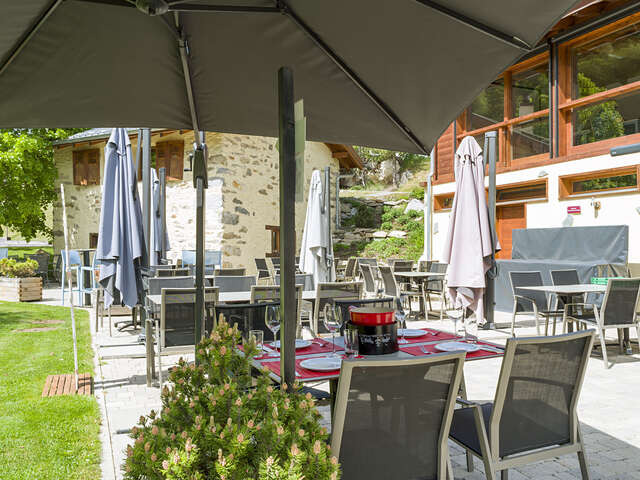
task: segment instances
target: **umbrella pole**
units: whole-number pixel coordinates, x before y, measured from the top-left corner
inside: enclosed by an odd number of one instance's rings
[[[74,355],[74,368],[75,390],[78,391],[78,368],[77,345],[75,319],[72,286],[72,279],[69,261],[69,255],[68,232],[65,200],[64,185],[61,183],[61,195],[63,214],[63,228],[65,247],[65,256],[66,278],[67,278],[70,295],[70,308],[72,324],[73,351]]]
[[[202,338],[204,329],[204,296],[205,252],[205,191],[208,187],[207,176],[207,153],[206,146],[204,142],[204,132],[200,131],[194,131],[196,143],[193,159],[193,177],[196,190],[196,267],[195,287],[196,291],[195,302],[195,347],[199,344]],[[199,361],[196,355],[196,363]]]
[[[297,303],[295,287],[295,178],[296,180],[294,105],[294,92],[293,73],[289,67],[281,67],[278,72],[279,132],[279,179],[280,201],[280,257],[281,279],[280,297],[281,333],[281,362],[282,382],[292,387],[295,380],[295,340],[297,324]]]
[[[495,222],[496,216],[496,175],[497,153],[497,131],[490,131],[485,134],[485,153],[489,166],[488,210],[492,245],[492,266],[486,274],[486,284],[484,304],[485,312],[485,320],[484,329],[495,329],[494,317],[495,305],[495,278],[497,271],[495,265],[495,256],[494,256],[496,240]]]
[[[166,239],[167,234],[166,233],[166,170],[164,167],[159,169],[160,198],[160,203],[161,233],[160,243],[161,249],[161,259],[165,259],[166,257],[167,244]]]

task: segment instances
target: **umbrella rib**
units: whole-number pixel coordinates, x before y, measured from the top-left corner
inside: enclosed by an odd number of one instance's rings
[[[276,3],[281,12],[290,18],[299,28],[305,32],[316,45],[375,105],[414,145],[418,147],[423,154],[428,154],[428,150],[409,128],[403,123],[395,112],[371,89],[327,43],[293,11],[289,5],[283,0],[276,0]]]
[[[236,6],[232,5],[215,5],[217,6],[210,5],[188,4],[179,2],[169,4],[169,11],[178,12],[218,13],[280,13],[279,9],[275,7]]]
[[[456,21],[473,29],[511,46],[528,52],[533,48],[524,41],[512,35],[507,34],[483,23],[437,3],[431,0],[413,0],[426,7],[436,11]]]
[[[0,75],[2,75],[10,64],[14,61],[23,49],[55,10],[61,4],[63,0],[53,0],[31,27],[19,41],[0,67]]]

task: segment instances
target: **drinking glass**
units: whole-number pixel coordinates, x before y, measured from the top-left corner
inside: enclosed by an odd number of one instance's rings
[[[464,320],[463,325],[464,325],[465,341],[473,344],[477,343],[478,337],[477,338],[478,330],[478,324],[477,319],[475,314],[469,316]]]
[[[357,355],[359,352],[359,346],[358,331],[354,329],[346,328],[344,333],[345,349],[345,356],[349,357]]]
[[[261,330],[250,330],[248,334],[248,338],[249,342],[253,342],[255,346],[258,351],[257,357],[262,356],[264,352],[263,348],[264,340],[264,332]]]
[[[457,327],[457,323],[463,316],[463,310],[461,309],[455,309],[451,310],[446,310],[446,315],[453,321],[454,327],[453,333],[457,335],[458,332]]]
[[[274,337],[272,345],[275,349],[276,347],[275,343],[277,334],[280,328],[280,310],[279,306],[272,306],[267,306],[265,313],[265,323],[271,332],[272,331]]]
[[[410,343],[405,339],[406,321],[406,314],[404,311],[400,297],[396,297],[396,307],[395,318],[399,321],[401,328],[401,339],[398,340],[398,344],[403,344]]]
[[[324,310],[323,322],[325,327],[332,335],[332,350],[331,357],[337,357],[335,349],[335,333],[340,331],[343,322],[342,315],[336,312],[333,306],[327,303]]]

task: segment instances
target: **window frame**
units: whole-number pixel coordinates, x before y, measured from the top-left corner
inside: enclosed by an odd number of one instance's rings
[[[101,185],[101,157],[99,148],[85,148],[87,149],[75,150],[72,151],[72,179],[73,185],[80,186],[84,186]],[[96,155],[96,182],[89,182],[89,155],[92,153]],[[81,173],[80,170],[81,166],[84,171],[84,180],[77,181],[77,179]]]
[[[559,190],[558,195],[560,200],[617,194],[632,192],[640,192],[640,164],[576,174],[564,175],[558,177],[558,184]],[[619,176],[630,175],[636,173],[636,187],[631,187],[627,186],[578,192],[573,192],[573,183],[579,181],[609,178]]]

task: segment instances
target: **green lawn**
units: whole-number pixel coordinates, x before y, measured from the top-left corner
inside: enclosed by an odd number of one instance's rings
[[[45,250],[51,257],[54,253],[52,247],[29,247],[25,248],[13,247],[8,247],[8,255],[17,255],[23,258],[25,254],[31,254],[35,253],[40,250]]]
[[[100,419],[98,404],[94,397],[82,396],[41,397],[46,375],[73,373],[73,354],[70,313],[69,308],[20,303],[0,302],[0,478],[8,480],[100,479],[100,445],[98,435]],[[79,371],[93,373],[88,312],[76,310],[78,341]],[[42,332],[24,333],[13,330],[56,325],[57,330]],[[63,320],[65,324],[55,325],[32,324],[27,322],[43,320]]]

